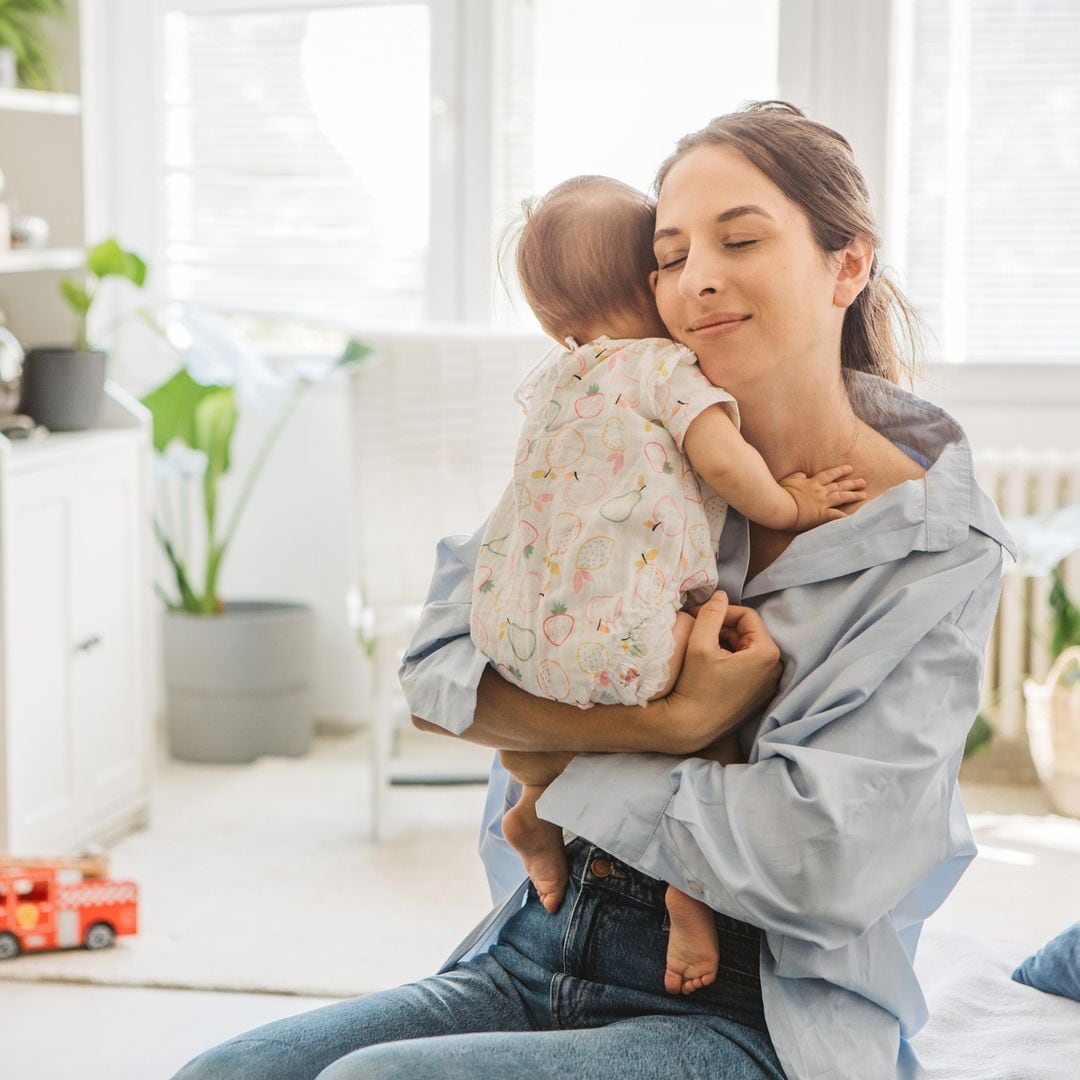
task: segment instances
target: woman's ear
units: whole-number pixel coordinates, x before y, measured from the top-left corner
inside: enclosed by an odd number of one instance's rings
[[[855,238],[845,247],[836,253],[838,260],[833,302],[836,307],[845,309],[853,303],[867,283],[873,262],[874,254],[873,246],[868,238],[859,236]]]
[[[657,281],[658,279],[658,271],[650,271],[649,278],[649,284],[655,298]]]

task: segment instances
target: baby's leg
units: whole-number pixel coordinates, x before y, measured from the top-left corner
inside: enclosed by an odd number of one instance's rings
[[[671,692],[679,676],[685,656],[688,642],[695,620],[688,612],[679,611],[673,631],[674,643],[674,650],[669,662],[668,680],[664,687],[653,696],[654,699],[663,697]]]
[[[525,785],[517,804],[505,814],[502,822],[503,836],[522,857],[526,869],[544,907],[551,913],[557,912],[564,896],[568,880],[568,867],[561,827],[541,819],[536,815],[536,802],[546,788],[539,785]]]
[[[665,897],[670,923],[664,988],[671,994],[688,994],[711,984],[716,979],[719,957],[718,935],[712,910],[703,903],[669,885]]]

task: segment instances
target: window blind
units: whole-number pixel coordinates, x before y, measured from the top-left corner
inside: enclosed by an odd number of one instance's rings
[[[357,322],[415,320],[425,317],[427,285],[430,149],[430,14],[427,3],[364,4],[320,8],[306,5],[224,13],[175,10],[165,15],[162,112],[161,232],[169,296],[218,307]]]
[[[1062,0],[914,0],[910,36],[909,150],[901,167],[906,171],[904,284],[927,324],[927,356],[934,360],[998,362],[1056,362],[1080,360],[1080,84],[1080,5]]]

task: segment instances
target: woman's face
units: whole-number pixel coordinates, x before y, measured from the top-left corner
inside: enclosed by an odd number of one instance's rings
[[[762,384],[785,370],[816,379],[838,369],[843,307],[836,307],[839,257],[825,257],[812,237],[808,218],[768,178],[737,151],[723,146],[706,146],[690,151],[668,171],[658,198],[655,251],[658,267],[652,278],[658,310],[672,337],[694,351],[708,380],[733,392]]]

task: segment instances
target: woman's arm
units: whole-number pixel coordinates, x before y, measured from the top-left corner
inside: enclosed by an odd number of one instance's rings
[[[967,542],[941,553],[913,553],[892,568],[890,578],[867,578],[873,596],[826,654],[784,687],[765,718],[750,764],[722,767],[694,758],[676,763],[662,755],[581,755],[550,787],[537,806],[541,816],[582,836],[633,866],[697,896],[718,911],[826,950],[839,947],[866,933],[931,873],[958,875],[965,860],[951,840],[951,786],[968,728],[978,707],[983,651],[1000,588],[1000,546],[973,531]],[[820,627],[805,625],[803,634],[821,634]],[[959,866],[942,868],[951,855]]]
[[[399,673],[417,728],[436,730],[504,750],[625,751],[655,750],[675,754],[691,753],[740,725],[773,697],[781,668],[777,649],[754,610],[730,606],[721,592],[700,608],[679,682],[668,697],[640,706],[597,705],[587,710],[534,697],[494,673],[469,637],[472,573],[483,530],[470,537],[450,537],[439,544],[431,592]]]

